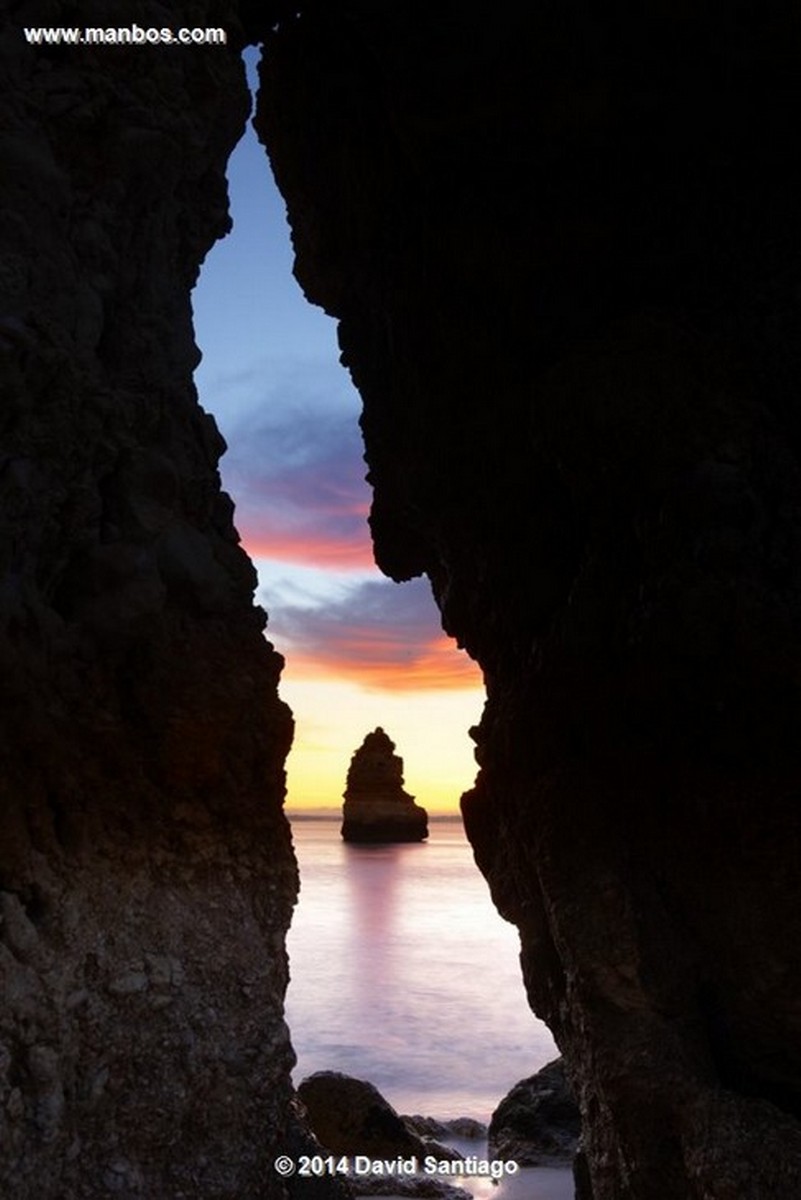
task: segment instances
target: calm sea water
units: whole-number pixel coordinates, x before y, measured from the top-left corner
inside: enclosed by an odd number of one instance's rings
[[[337,1070],[371,1081],[399,1111],[445,1118],[467,1115],[484,1121],[513,1084],[557,1055],[550,1033],[528,1008],[520,975],[517,933],[495,911],[458,819],[431,822],[428,843],[366,847],[347,845],[340,840],[338,820],[295,819],[293,830],[301,877],[301,895],[288,940],[291,978],[287,999],[287,1017],[298,1059],[294,1082],[319,1069]]]

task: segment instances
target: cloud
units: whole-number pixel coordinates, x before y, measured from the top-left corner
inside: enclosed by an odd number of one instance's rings
[[[364,570],[373,563],[367,519],[372,494],[364,479],[366,469],[362,455],[361,439],[355,416],[339,411],[328,411],[315,404],[295,405],[288,411],[257,412],[229,434],[229,451],[223,460],[225,484],[237,503],[235,522],[246,550],[253,557],[340,571]]]
[[[295,677],[327,676],[347,679],[369,689],[399,691],[473,689],[481,686],[480,670],[441,630],[439,617],[426,580],[416,580],[400,585],[387,580],[364,581],[331,601],[308,606],[268,603],[270,610],[269,637],[286,656]]]
[[[340,572],[361,571],[374,566],[370,540],[363,532],[358,540],[347,527],[338,538],[330,528],[317,535],[300,527],[296,529],[281,528],[267,518],[260,518],[245,526],[237,519],[237,524],[244,548],[252,559],[267,559],[290,564],[309,565]]]
[[[223,461],[225,484],[236,501],[235,522],[246,550],[271,575],[270,562],[284,564],[287,578],[276,576],[260,590],[259,598],[270,614],[268,636],[284,654],[294,679],[344,679],[369,689],[403,691],[476,689],[481,686],[480,671],[441,630],[439,615],[425,579],[399,585],[380,577],[353,581],[356,574],[375,569],[367,522],[371,492],[366,484],[361,438],[355,414],[329,405],[324,397],[312,393],[303,400],[295,396],[289,410],[276,402],[242,415],[236,427],[226,431],[230,449]]]

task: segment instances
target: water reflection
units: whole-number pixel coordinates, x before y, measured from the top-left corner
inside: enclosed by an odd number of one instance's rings
[[[405,884],[416,877],[414,856],[426,852],[427,846],[419,844],[361,846],[343,843],[345,878],[349,905],[347,919],[350,936],[349,958],[352,964],[352,1011],[362,1028],[372,1030],[376,1039],[374,1045],[388,1054],[407,1052],[414,1006],[419,1002],[419,990],[410,969],[408,947],[405,941],[403,920]]]
[[[428,843],[368,847],[343,844],[335,822],[302,821],[294,829],[302,879],[301,897],[289,938],[291,982],[286,1011],[299,1061],[295,1081],[317,1069],[339,1070],[370,1081],[401,1111],[420,1111],[443,1118],[467,1114],[484,1120],[510,1086],[556,1054],[550,1034],[527,1008],[520,975],[516,932],[495,913],[458,823],[437,824]]]

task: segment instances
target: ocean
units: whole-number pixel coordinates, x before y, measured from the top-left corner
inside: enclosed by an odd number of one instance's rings
[[[287,1018],[298,1060],[294,1075],[295,1084],[317,1070],[337,1070],[372,1082],[398,1112],[447,1119],[466,1115],[484,1121],[515,1082],[533,1073],[558,1054],[548,1029],[528,1009],[519,968],[517,931],[497,915],[458,818],[432,821],[427,843],[372,846],[345,845],[339,836],[339,819],[293,818],[292,825],[301,878],[301,893],[288,940],[291,980],[287,996]]]

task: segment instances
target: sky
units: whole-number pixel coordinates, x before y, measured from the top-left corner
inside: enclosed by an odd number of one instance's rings
[[[202,406],[213,414],[229,447],[220,464],[223,484],[236,503],[235,524],[260,576],[256,599],[269,613],[267,637],[287,659],[279,692],[296,716],[295,742],[289,758],[287,808],[292,810],[340,807],[350,757],[368,732],[381,724],[404,760],[405,787],[430,811],[453,811],[477,773],[467,729],[478,722],[484,700],[480,669],[442,631],[427,579],[397,585],[381,575],[373,562],[367,518],[371,499],[358,424],[360,399],[339,360],[335,322],[305,300],[291,273],[293,256],[283,201],[276,189],[266,155],[249,126],[232,157],[228,173],[233,232],[210,251],[193,295],[195,337],[204,357],[194,377]],[[245,53],[252,87],[257,50]]]

